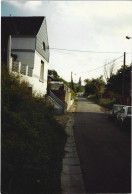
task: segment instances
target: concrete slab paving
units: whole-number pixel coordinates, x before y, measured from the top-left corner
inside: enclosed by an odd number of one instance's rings
[[[81,171],[80,166],[76,165],[72,165],[66,164],[67,165],[63,165],[63,169],[62,172],[63,174],[76,175],[81,175]]]
[[[80,162],[77,156],[76,158],[74,157],[65,157],[63,160],[63,164],[66,165],[80,165]]]
[[[65,158],[68,158],[66,157],[71,158],[78,158],[78,156],[76,152],[73,152],[69,153],[71,152],[66,152],[65,154]]]
[[[67,123],[66,127],[65,129],[68,136],[66,145],[65,146],[65,155],[63,159],[63,165],[61,175],[61,180],[62,194],[85,194],[85,190],[82,176],[82,172],[80,166],[80,162],[78,156],[75,142],[74,138],[73,129],[74,120],[74,116],[75,115],[71,116]]]
[[[69,147],[65,147],[65,151],[72,152],[76,152],[77,151],[75,146],[73,147],[67,146]]]
[[[81,175],[75,176],[77,175],[69,175],[71,176],[64,174],[62,176],[62,183],[64,183],[64,185],[62,184],[63,189],[65,186],[66,188],[67,189],[63,190],[63,194],[76,194],[78,193],[83,194],[85,193],[83,189],[83,186],[80,185],[83,185],[82,179]]]

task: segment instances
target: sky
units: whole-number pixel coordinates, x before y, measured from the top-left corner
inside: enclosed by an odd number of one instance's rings
[[[115,64],[114,71],[115,73],[123,64],[123,55],[126,51],[126,65],[130,65],[132,61],[132,39],[126,39],[126,35],[132,37],[132,1],[21,1],[17,1],[1,0],[1,16],[46,16],[47,27],[49,44],[50,52],[49,69],[53,69],[56,70],[60,77],[61,77],[67,81],[70,81],[71,77],[71,71],[73,76],[73,81],[77,83],[80,76],[83,84],[85,79],[97,78],[104,74],[104,65],[107,64],[108,72],[113,60]]]

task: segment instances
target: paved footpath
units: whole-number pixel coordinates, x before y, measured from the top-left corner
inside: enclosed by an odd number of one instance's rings
[[[65,146],[65,156],[63,159],[63,165],[62,169],[61,178],[62,194],[78,194],[76,193],[84,194],[85,192],[82,176],[81,168],[80,167],[80,163],[77,152],[74,137],[73,133],[74,117],[74,113],[69,119],[66,126],[65,130],[66,130],[68,136],[66,145]],[[75,111],[75,108],[76,107],[71,108],[74,109],[73,111]]]
[[[75,115],[74,133],[77,146],[77,150],[80,161],[81,168],[84,182],[86,193],[127,193],[131,193],[131,132],[126,130],[122,130],[116,126],[114,122],[109,121],[107,115],[102,111],[101,107],[89,101],[85,98],[79,96],[77,106],[77,111]]]

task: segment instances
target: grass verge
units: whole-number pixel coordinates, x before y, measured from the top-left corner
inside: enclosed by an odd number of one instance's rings
[[[103,107],[108,109],[112,109],[113,104],[115,104],[116,100],[115,98],[111,99],[107,98],[102,98],[98,99],[96,95],[90,95],[89,94],[88,99],[97,104]]]

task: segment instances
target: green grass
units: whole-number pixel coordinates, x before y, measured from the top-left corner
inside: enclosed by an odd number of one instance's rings
[[[107,98],[101,98],[99,99],[95,96],[97,95],[90,95],[89,94],[88,99],[97,104],[99,104],[99,105],[108,109],[112,109],[113,104],[115,104],[116,100],[115,98],[111,99]]]
[[[66,140],[66,134],[63,127],[54,119],[53,111],[53,107],[43,98],[39,96],[31,95],[28,89],[28,83],[24,82],[21,83],[20,78],[13,75],[9,75],[7,70],[4,68],[2,68],[2,75],[1,79],[2,83],[1,94],[1,101],[2,121],[1,125],[2,137],[1,145],[2,143],[2,151],[1,155],[2,157],[1,164],[2,172],[1,176],[2,180],[2,192],[10,194],[42,194],[40,193],[50,194],[61,193],[61,188],[60,175],[62,166],[62,162],[64,147]]]

